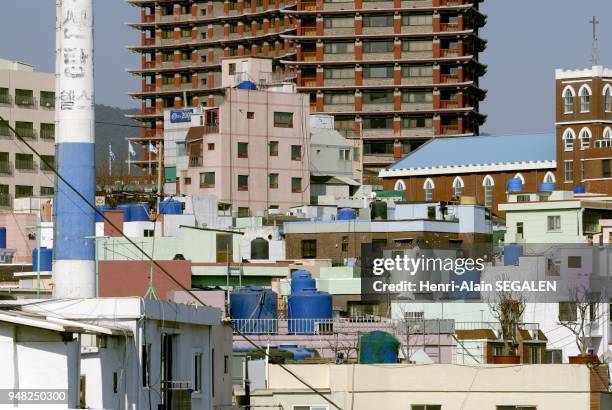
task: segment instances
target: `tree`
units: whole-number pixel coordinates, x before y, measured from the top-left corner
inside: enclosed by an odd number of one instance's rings
[[[559,303],[559,324],[567,329],[574,335],[576,345],[578,348],[580,356],[585,356],[589,354],[591,324],[598,321],[601,316],[600,310],[601,296],[594,294],[589,294],[584,286],[578,286],[569,290],[569,301]]]
[[[521,295],[516,295],[509,291],[500,291],[495,302],[489,305],[492,312],[501,325],[501,334],[504,344],[503,355],[517,355],[519,327],[523,313],[525,309],[525,298]]]

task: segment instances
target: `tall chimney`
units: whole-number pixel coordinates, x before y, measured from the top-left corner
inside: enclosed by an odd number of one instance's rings
[[[59,53],[56,77],[56,116],[57,120],[56,145],[56,153],[58,172],[91,204],[95,203],[94,120],[93,21],[93,0],[58,0],[57,6],[58,20],[56,38],[59,43],[55,52]],[[58,298],[82,298],[95,297],[94,237],[95,233],[95,214],[92,208],[65,183],[57,179],[54,207],[54,234],[53,297]]]

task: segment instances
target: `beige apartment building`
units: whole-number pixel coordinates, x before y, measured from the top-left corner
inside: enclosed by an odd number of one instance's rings
[[[54,165],[55,111],[55,76],[50,73],[35,72],[32,66],[23,63],[4,60],[0,60],[0,114],[5,121],[0,123],[0,209],[10,209],[15,198],[38,196],[52,196],[54,191],[54,176],[36,156],[21,142],[16,137],[8,125],[12,127],[50,163]]]
[[[439,364],[425,365],[360,365],[299,364],[286,366],[293,372],[342,409],[365,410],[379,409],[394,410],[556,410],[564,409],[579,410],[600,410],[612,408],[611,394],[608,390],[608,366],[603,365],[592,368],[585,365],[556,364],[550,365],[484,365],[474,366]],[[251,409],[275,408],[298,410],[331,410],[335,407],[301,383],[277,365],[268,365],[266,389],[251,391]]]

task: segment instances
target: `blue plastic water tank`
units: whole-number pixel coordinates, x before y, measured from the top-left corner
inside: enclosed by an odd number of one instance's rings
[[[323,325],[326,329],[331,328],[332,310],[332,296],[326,292],[318,291],[315,289],[305,289],[291,294],[288,299],[288,317],[289,321],[288,326],[289,333],[298,334],[314,334],[316,329],[314,323],[323,321]]]
[[[573,192],[576,194],[582,194],[586,193],[586,187],[581,185],[574,187]]]
[[[254,83],[250,81],[246,80],[247,81],[242,81],[237,87],[238,89],[249,90],[255,90],[257,89],[257,85]]]
[[[291,294],[298,292],[305,289],[316,289],[316,281],[312,277],[311,273],[307,271],[303,270],[293,271],[291,281]]]
[[[160,214],[171,215],[178,215],[182,214],[182,202],[172,199],[168,199],[160,202]]]
[[[516,244],[510,244],[505,246],[504,247],[504,251],[503,255],[504,262],[504,266],[519,266],[519,259],[523,254],[524,250],[522,245]]]
[[[132,221],[131,212],[132,209],[131,204],[121,204],[116,207],[117,210],[123,211],[124,215],[124,222],[130,222]]]
[[[449,293],[449,298],[452,300],[480,300],[480,292],[473,292],[466,290],[460,290],[462,285],[466,283],[471,285],[480,283],[481,271],[477,270],[473,270],[471,271],[467,271],[462,274],[459,274],[454,272],[450,272],[449,278],[449,282],[454,283],[456,290]]]
[[[356,218],[356,212],[354,209],[350,208],[343,208],[339,210],[338,211],[337,220],[355,220]]]
[[[150,221],[149,212],[149,205],[144,203],[136,203],[131,205],[130,210],[131,222],[137,222]]]
[[[7,232],[6,227],[0,227],[0,248],[2,249],[6,249],[7,243]]]
[[[519,178],[513,178],[508,181],[507,186],[507,191],[512,193],[513,192],[521,192],[523,189],[523,183],[521,179]]]
[[[96,206],[96,209],[103,214],[106,211],[111,209],[113,208],[109,205],[105,204],[106,205],[100,205]],[[102,216],[97,213],[95,215],[95,222],[104,222],[104,220]]]
[[[555,183],[542,183],[541,185],[540,183],[539,190],[541,192],[553,192],[555,189]]]
[[[248,286],[237,290],[230,293],[230,317],[234,320],[238,320],[235,324],[235,328],[246,334],[276,333],[276,321],[270,320],[246,320],[249,319],[277,319],[277,294],[270,289],[256,286]]]
[[[40,247],[40,272],[48,271],[52,271],[52,249],[44,247]],[[38,256],[39,248],[34,248],[32,252],[32,261],[33,271],[36,272],[38,271]]]
[[[397,363],[400,343],[395,337],[388,333],[381,331],[374,331],[360,337],[359,346],[359,364],[390,364]]]

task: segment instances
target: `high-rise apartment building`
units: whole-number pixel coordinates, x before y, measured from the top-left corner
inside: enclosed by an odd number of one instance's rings
[[[156,147],[163,139],[163,109],[203,105],[216,106],[222,99],[214,97],[226,93],[221,86],[221,59],[225,57],[244,56],[267,57],[273,59],[273,72],[269,73],[270,77],[283,76],[281,59],[293,59],[295,49],[291,40],[281,38],[281,34],[296,31],[289,16],[281,12],[293,4],[292,0],[243,0],[239,1],[157,0],[127,0],[133,5],[141,8],[141,21],[130,25],[141,33],[140,45],[130,49],[141,54],[141,67],[130,71],[142,78],[141,90],[131,95],[141,100],[141,114],[133,117],[142,123],[140,139],[131,141],[142,144],[143,148],[140,160],[131,163],[146,170],[151,163],[155,167],[157,163],[156,154],[147,148],[150,144]]]
[[[0,209],[11,209],[15,198],[39,196],[52,196],[54,192],[55,177],[53,173],[12,132],[9,125],[42,155],[51,166],[55,164],[55,76],[51,73],[35,72],[32,66],[23,63],[4,60],[0,60],[0,114],[6,122],[0,122]]]
[[[363,138],[364,183],[378,182],[378,171],[393,162],[393,149],[400,144],[404,155],[433,137],[448,137],[477,134],[485,118],[479,112],[479,103],[487,93],[478,86],[486,67],[479,62],[479,54],[487,44],[478,36],[487,19],[479,10],[480,0],[275,0],[181,1],[127,0],[141,8],[141,23],[131,25],[141,32],[141,45],[132,49],[142,55],[141,69],[132,71],[142,77],[142,90],[134,95],[142,100],[142,114],[136,117],[143,122],[142,143],[162,139],[163,108],[199,105],[216,105],[215,94],[220,92],[220,59],[229,56],[266,56],[274,59],[274,69],[296,76],[298,91],[310,94],[310,111],[334,114],[336,127],[347,137]]]

